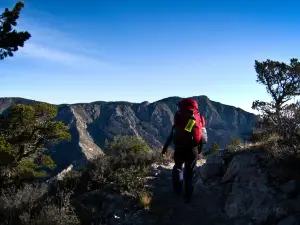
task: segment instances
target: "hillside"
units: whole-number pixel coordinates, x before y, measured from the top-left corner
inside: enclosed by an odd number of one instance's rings
[[[170,97],[152,103],[146,102],[139,103],[121,102],[106,102],[102,101],[89,103],[68,104],[58,105],[58,113],[57,120],[61,120],[70,127],[72,138],[71,142],[64,143],[49,149],[52,156],[58,166],[57,171],[67,167],[72,163],[76,166],[95,156],[103,153],[101,149],[104,145],[105,139],[111,140],[116,135],[141,135],[153,149],[161,149],[169,134],[171,129],[173,117],[177,107],[177,103],[182,99],[179,97]],[[246,140],[251,132],[255,122],[255,115],[238,108],[212,101],[206,96],[193,97],[198,101],[200,109],[206,120],[209,139],[206,149],[210,146],[213,141],[217,142],[222,148],[227,144],[230,137],[233,136]],[[33,104],[37,101],[19,98],[0,98],[0,112],[2,113],[13,104],[19,103],[26,104]]]
[[[150,209],[137,212],[133,217],[129,217],[124,224],[129,225],[140,225],[144,224],[151,225],[157,224],[174,225],[180,225],[185,224],[194,225],[198,224],[205,225],[215,224],[220,225],[228,224],[233,225],[262,225],[266,224],[283,225],[299,224],[300,220],[300,210],[299,203],[300,199],[299,184],[299,175],[291,177],[291,173],[289,174],[282,164],[267,164],[269,159],[259,146],[259,148],[252,148],[234,152],[224,151],[218,152],[199,162],[197,169],[197,175],[198,179],[193,197],[190,204],[184,203],[182,196],[175,195],[171,185],[173,163],[167,166],[163,165],[157,165],[154,177],[151,184],[153,196]]]

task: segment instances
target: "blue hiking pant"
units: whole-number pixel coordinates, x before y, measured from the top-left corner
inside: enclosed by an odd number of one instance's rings
[[[180,195],[182,193],[183,187],[183,183],[185,186],[185,195],[188,199],[189,198],[191,197],[195,187],[197,181],[196,174],[196,166],[198,154],[198,148],[196,147],[190,148],[192,147],[188,148],[175,148],[174,157],[175,164],[173,168],[172,175],[173,190],[178,194]],[[185,164],[184,167],[184,171],[183,168],[183,164]]]

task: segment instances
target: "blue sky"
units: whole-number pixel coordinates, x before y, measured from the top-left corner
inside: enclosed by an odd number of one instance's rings
[[[1,61],[0,73],[1,75],[0,96],[5,97],[17,96],[54,103],[90,102],[99,100],[110,101],[124,100],[133,102],[154,101],[171,96],[188,97],[198,95],[206,95],[212,100],[239,107],[249,111],[253,100],[260,99],[264,100],[268,99],[265,88],[255,82],[256,76],[253,61],[270,59],[288,62],[291,57],[299,58],[300,50],[300,15],[298,11],[300,2],[295,0],[226,0],[215,1],[189,0],[75,0],[25,0],[25,6],[19,21],[19,29],[27,29],[33,36],[14,57]],[[15,0],[1,0],[0,5],[1,12],[5,7],[13,7]]]

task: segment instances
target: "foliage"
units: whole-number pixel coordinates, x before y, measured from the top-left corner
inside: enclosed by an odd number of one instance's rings
[[[4,172],[10,176],[22,178],[39,177],[44,176],[45,172],[41,171],[45,168],[55,169],[55,164],[49,156],[44,155],[45,145],[54,144],[64,140],[70,140],[71,137],[68,131],[68,127],[63,124],[62,122],[54,121],[53,120],[57,113],[57,108],[55,106],[44,103],[40,103],[33,106],[18,104],[12,106],[5,115],[1,115],[0,124],[0,161]]]
[[[55,180],[49,185],[39,185],[27,184],[22,187],[15,187],[2,190],[0,197],[0,224],[14,224],[18,225],[41,224],[52,224],[57,225],[70,224],[116,224],[114,215],[122,215],[126,214],[129,218],[136,213],[136,211],[142,208],[148,208],[151,203],[152,196],[150,192],[147,178],[151,170],[151,165],[157,161],[157,154],[154,152],[140,152],[122,152],[121,154],[112,156],[105,155],[91,161],[86,167],[79,171],[72,171],[66,174],[63,180]]]
[[[12,57],[13,55],[19,48],[24,46],[25,41],[27,41],[31,36],[27,31],[17,32],[13,27],[17,25],[17,21],[19,17],[21,11],[24,6],[24,3],[19,1],[16,4],[12,10],[9,10],[7,7],[5,10],[0,16],[0,61],[9,56]]]
[[[220,148],[220,146],[215,142],[213,142],[211,147],[210,151],[214,153],[215,152],[219,150]]]
[[[1,156],[0,159],[0,165],[5,167],[6,166],[10,165],[14,160],[15,154],[12,147],[3,136],[0,136],[0,152]]]
[[[26,224],[35,225],[43,224],[48,225],[75,225],[80,224],[78,219],[70,202],[70,194],[65,192],[53,193],[55,195],[51,195],[46,185],[40,185],[26,184],[25,186],[20,188],[12,187],[11,188],[2,190],[0,198],[1,203],[0,208],[0,223],[3,224],[26,225]]]
[[[257,74],[257,82],[264,85],[272,99],[272,102],[263,102],[258,100],[254,102],[252,108],[261,112],[261,125],[262,129],[261,133],[268,135],[279,135],[279,140],[278,144],[287,147],[292,151],[286,151],[289,153],[298,154],[300,143],[300,102],[290,103],[290,100],[295,97],[300,95],[300,64],[297,59],[292,58],[289,65],[282,62],[268,60],[263,62],[255,61],[255,67]]]
[[[144,139],[138,136],[116,135],[110,143],[106,139],[105,144],[104,151],[109,154],[116,154],[132,152],[148,152],[152,151],[148,144],[147,143]]]
[[[254,143],[263,142],[268,139],[269,133],[264,132],[260,131],[253,131],[250,136],[249,139],[250,142]]]
[[[206,157],[215,153],[220,149],[220,146],[215,142],[214,141],[208,151],[206,151],[202,152],[202,155]]]
[[[231,137],[230,141],[226,147],[227,149],[232,150],[230,149],[234,150],[240,146],[241,146],[242,143],[241,140],[235,137]]]
[[[281,110],[284,105],[295,96],[300,95],[300,64],[297,59],[294,58],[290,60],[290,64],[288,65],[282,62],[274,61],[269,60],[261,62],[255,61],[255,68],[257,75],[257,82],[264,85],[272,99],[272,103],[268,103],[259,101],[255,101],[253,105],[253,109],[262,109],[266,113],[272,113],[272,110],[278,111]]]

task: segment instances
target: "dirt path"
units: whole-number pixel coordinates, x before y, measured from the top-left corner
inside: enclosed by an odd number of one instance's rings
[[[143,211],[133,219],[129,224],[138,224],[151,225],[157,224],[164,225],[168,224],[177,225],[194,225],[231,224],[223,211],[224,202],[223,201],[224,197],[221,195],[225,192],[221,190],[221,185],[210,185],[209,187],[203,183],[199,178],[193,198],[190,204],[185,203],[183,198],[173,194],[171,180],[172,164],[166,167],[158,167],[158,175],[153,183],[153,197],[151,207],[148,211]],[[198,174],[199,174],[200,165],[197,170]]]

